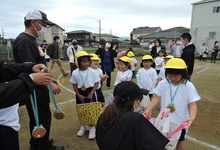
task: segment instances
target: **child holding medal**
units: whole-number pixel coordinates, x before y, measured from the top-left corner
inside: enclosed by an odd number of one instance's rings
[[[76,93],[76,102],[77,104],[88,103],[95,99],[95,94],[94,94],[98,86],[100,79],[99,77],[93,69],[89,67],[91,63],[91,59],[89,59],[93,56],[84,51],[79,51],[81,52],[76,53],[76,64],[78,68],[74,70],[70,79],[70,81],[73,85],[73,87]],[[89,139],[94,139],[95,137],[95,126],[93,125],[89,125]],[[83,124],[77,134],[79,137],[83,136],[88,126]]]
[[[186,121],[189,123],[187,127],[188,129],[194,120],[196,116],[197,110],[197,106],[196,101],[200,100],[201,98],[193,84],[189,81],[188,81],[186,77],[187,71],[187,67],[185,63],[182,59],[176,58],[171,58],[167,63],[165,68],[166,70],[165,74],[167,80],[161,80],[155,90],[155,95],[153,99],[148,107],[144,113],[148,115],[152,109],[156,106],[159,101],[161,105],[161,108],[170,108],[170,122],[172,122],[179,125]],[[185,141],[186,129],[183,129],[181,133],[180,138],[177,145],[177,150],[181,150],[184,149],[185,144],[184,139]]]

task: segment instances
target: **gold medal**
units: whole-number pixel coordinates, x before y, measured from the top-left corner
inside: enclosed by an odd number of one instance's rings
[[[42,126],[38,127],[40,128],[35,128],[32,132],[32,136],[35,138],[42,138],[46,133],[46,129]]]
[[[60,110],[59,111],[55,111],[53,115],[56,119],[60,119],[59,120],[64,118],[65,116],[64,112]]]
[[[84,85],[83,87],[82,85],[81,90],[86,91],[86,87]]]
[[[176,109],[174,105],[168,105],[167,108],[169,108],[171,113],[175,111]]]

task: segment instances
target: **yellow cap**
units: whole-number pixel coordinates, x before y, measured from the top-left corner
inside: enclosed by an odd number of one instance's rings
[[[167,55],[164,59],[171,59],[175,57],[171,55]]]
[[[132,59],[126,56],[124,56],[118,59],[125,62],[129,62],[131,64],[132,63]]]
[[[142,57],[142,60],[146,60],[150,59],[153,60],[152,56],[150,55],[146,55]]]
[[[92,57],[92,55],[90,55],[85,51],[80,51],[76,53],[75,58],[76,58],[75,61],[76,66],[78,67],[78,58],[81,57],[85,56]]]
[[[131,51],[130,50],[127,54],[128,57],[134,57],[135,56],[133,52]]]
[[[89,55],[92,55],[91,60],[100,60],[98,61],[102,60],[97,56],[99,55],[97,55],[93,53]]]
[[[185,62],[183,62],[185,61],[179,58],[173,58],[171,59],[167,62],[167,63],[165,68],[174,69],[186,69],[187,67]]]

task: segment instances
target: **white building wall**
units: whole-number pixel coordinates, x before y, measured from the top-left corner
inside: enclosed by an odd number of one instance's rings
[[[191,27],[190,32],[192,36],[192,43],[194,43],[195,44],[197,48],[197,52],[199,52],[199,48],[201,47],[202,43],[206,43],[206,44],[210,50],[212,48],[215,41],[219,41],[220,43],[220,12],[218,13],[213,13],[213,7],[215,7],[220,6],[220,1],[214,1],[212,2],[205,3],[193,5],[193,8],[191,22]],[[216,32],[216,37],[214,38],[209,38],[209,32]]]

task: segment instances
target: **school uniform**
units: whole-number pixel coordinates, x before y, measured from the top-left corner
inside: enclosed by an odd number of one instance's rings
[[[157,72],[158,75],[159,73],[161,68],[163,68],[165,66],[163,62],[164,62],[164,58],[162,57],[157,57],[154,61],[156,66],[155,67],[155,68]],[[162,63],[164,65],[161,66],[157,66],[160,65]]]
[[[86,97],[86,95],[87,97],[93,88],[95,83],[99,82],[100,80],[99,76],[96,73],[93,69],[89,67],[88,69],[83,71],[79,70],[79,68],[75,69],[73,72],[71,77],[69,81],[73,84],[77,84],[77,87],[80,94]],[[81,104],[82,102],[76,94],[76,102],[77,104]],[[84,101],[85,103],[90,102],[92,101],[88,99],[85,99]],[[93,97],[93,103],[95,99],[96,102],[96,96],[94,92]],[[86,90],[84,91],[80,88],[82,87],[84,87],[82,86],[86,87]]]
[[[158,77],[156,72],[155,69],[152,68],[148,69],[143,68],[139,69],[139,70],[137,74],[137,82],[138,86],[142,89],[146,89],[150,90],[149,93],[150,94],[154,94],[154,90],[156,82]]]
[[[159,75],[159,78],[163,79],[161,80],[166,79],[165,74],[165,68],[161,68]]]
[[[129,69],[125,71],[124,72],[120,71],[117,72],[116,79],[114,84],[115,86],[121,82],[124,81],[131,81],[132,77],[132,71]]]
[[[101,78],[98,84],[98,87],[96,91],[96,92],[98,99],[99,102],[105,102],[104,96],[101,88]],[[96,73],[98,76],[103,75],[103,73],[101,69],[99,68],[95,69],[94,69]]]

